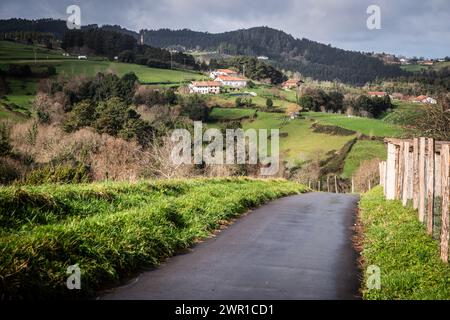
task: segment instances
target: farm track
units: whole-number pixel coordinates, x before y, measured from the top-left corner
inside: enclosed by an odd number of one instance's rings
[[[199,299],[212,300],[220,299],[233,300],[241,299],[245,300],[262,299],[272,300],[287,299],[357,299],[358,295],[359,282],[358,278],[357,257],[352,245],[353,228],[358,196],[321,193],[310,193],[277,200],[258,209],[241,219],[217,236],[198,245],[189,252],[173,257],[157,269],[143,273],[124,286],[111,291],[98,298],[107,300],[126,299],[161,300],[195,300]]]

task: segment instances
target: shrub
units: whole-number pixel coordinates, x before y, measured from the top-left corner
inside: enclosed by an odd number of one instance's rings
[[[0,184],[9,184],[14,181],[18,180],[21,176],[22,171],[23,169],[20,165],[20,163],[8,157],[0,157]]]
[[[57,166],[48,165],[32,170],[25,178],[25,184],[35,185],[51,183],[84,183],[92,181],[89,167],[79,164],[74,166],[70,165],[55,165]]]
[[[4,156],[10,154],[12,150],[11,140],[10,133],[10,127],[5,123],[0,123],[0,156]]]

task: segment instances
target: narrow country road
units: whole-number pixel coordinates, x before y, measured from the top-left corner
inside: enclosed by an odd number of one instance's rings
[[[172,258],[156,270],[145,272],[125,286],[111,291],[99,299],[200,300],[247,300],[262,299],[266,300],[297,299],[357,299],[359,285],[356,255],[352,245],[352,232],[358,196],[321,193],[309,193],[280,199],[255,210],[215,237],[198,245],[189,252]]]

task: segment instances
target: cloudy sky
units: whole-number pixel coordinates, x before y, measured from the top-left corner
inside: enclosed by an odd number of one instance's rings
[[[306,38],[346,49],[371,52],[386,52],[410,56],[439,57],[450,56],[450,0],[262,0],[227,0],[221,1],[199,0],[100,0],[70,1],[62,0],[0,0],[0,18],[20,17],[25,18],[39,18],[48,17],[65,19],[67,6],[73,4],[80,5],[82,24],[118,24],[131,30],[168,28],[177,29],[186,28],[214,33],[264,25],[285,31],[299,38]],[[368,30],[366,22],[370,15],[366,12],[369,5],[378,5],[381,10],[381,30]]]

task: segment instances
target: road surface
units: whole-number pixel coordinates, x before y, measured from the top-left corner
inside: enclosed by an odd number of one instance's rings
[[[124,286],[108,292],[98,298],[110,300],[120,299],[159,300],[222,300],[339,299],[357,299],[359,284],[357,262],[357,257],[352,245],[353,227],[358,196],[321,193],[309,193],[276,200],[256,210],[241,219],[217,236],[198,245],[187,253],[176,256],[168,260],[157,269],[143,273]]]

